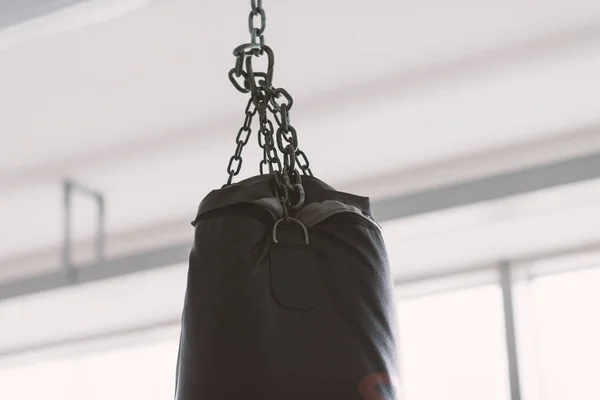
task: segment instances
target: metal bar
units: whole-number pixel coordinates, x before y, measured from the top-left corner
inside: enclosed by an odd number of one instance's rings
[[[105,214],[106,214],[104,197],[101,193],[88,188],[72,181],[64,180],[64,228],[63,251],[63,266],[70,271],[73,280],[77,280],[77,269],[72,266],[72,254],[73,250],[72,243],[72,199],[75,192],[79,192],[91,197],[95,200],[97,208],[97,223],[95,241],[95,250],[96,262],[100,262],[104,259],[105,243]]]
[[[559,186],[600,178],[600,153],[590,155],[530,168],[471,181],[392,198],[373,203],[373,214],[379,221],[410,217],[418,215],[482,202],[495,200]]]
[[[185,262],[189,258],[190,245],[186,244],[171,246],[139,254],[108,260],[102,262],[76,267],[78,284],[86,283],[136,272],[145,271]],[[0,283],[0,300],[17,297],[39,292],[57,289],[72,284],[71,270],[58,270],[58,271],[13,282]]]
[[[97,218],[96,245],[96,261],[100,262],[104,260],[105,244],[105,203],[104,198],[101,193],[96,194],[97,206]]]
[[[13,282],[8,281],[0,284],[0,301],[6,299],[22,296],[55,289],[71,285],[72,283],[70,271],[64,269],[51,273],[49,273]]]
[[[71,254],[72,250],[71,245],[71,214],[72,204],[71,200],[72,196],[72,185],[70,181],[65,181],[63,185],[64,207],[64,214],[63,241],[63,249],[62,251],[63,267],[67,270],[71,268]]]
[[[504,310],[505,331],[507,350],[507,356],[510,385],[511,400],[521,400],[521,390],[519,370],[517,343],[515,325],[513,287],[511,268],[510,263],[504,262],[499,267]]]
[[[87,195],[95,198],[102,195],[99,192],[81,184],[80,183],[71,181],[70,183],[72,188],[77,191],[83,193]]]

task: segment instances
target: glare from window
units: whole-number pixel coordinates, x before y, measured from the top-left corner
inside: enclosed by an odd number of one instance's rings
[[[585,400],[600,400],[600,269],[596,268],[538,278],[532,282],[533,297],[537,328],[542,388],[541,400],[564,400],[568,399]]]
[[[398,304],[401,364],[401,383],[406,400],[510,400],[501,290],[496,284],[480,287],[408,299],[400,299]],[[23,400],[127,400],[132,399],[159,400],[173,398],[178,340],[174,338],[128,347],[119,347],[46,360],[35,364],[8,367],[0,369],[0,399]],[[600,400],[600,319],[598,309],[600,302],[600,268],[536,278],[531,284],[536,329],[541,381],[540,400]]]
[[[401,369],[402,373],[401,378],[407,400],[506,400],[510,399],[501,291],[495,284],[482,287],[399,301],[400,351],[402,359]]]
[[[148,345],[121,348],[60,359],[48,360],[37,364],[10,368],[0,369],[0,399],[23,400],[129,400],[133,399],[160,400],[174,398],[175,368],[178,342],[174,341],[164,341]]]

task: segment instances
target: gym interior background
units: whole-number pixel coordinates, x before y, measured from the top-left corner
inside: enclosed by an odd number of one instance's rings
[[[376,217],[381,220],[393,268],[398,300],[402,385],[407,400],[596,400],[600,398],[600,44],[600,2],[580,0],[538,2],[269,0],[268,44],[276,50],[276,79],[295,95],[294,124],[316,175],[339,189],[371,196]],[[225,183],[227,162],[235,147],[235,135],[243,119],[244,99],[228,83],[233,47],[246,39],[246,1],[168,0],[13,0],[0,3],[0,398],[13,400],[136,399],[172,399],[180,319],[192,230],[190,222],[203,195]],[[258,171],[258,146],[247,146],[244,173],[248,176]]]

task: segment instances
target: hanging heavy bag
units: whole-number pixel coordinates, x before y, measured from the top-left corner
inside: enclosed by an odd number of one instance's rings
[[[394,298],[388,259],[379,226],[372,217],[368,198],[337,191],[312,175],[307,158],[299,148],[295,130],[289,123],[289,110],[294,102],[286,91],[272,87],[273,53],[264,43],[264,12],[259,1],[253,1],[250,21],[253,43],[238,47],[235,52],[237,63],[230,73],[231,80],[240,92],[251,93],[244,123],[236,138],[237,148],[228,166],[229,180],[223,188],[212,191],[201,203],[194,223],[195,237],[190,259],[177,367],[176,400],[398,400]],[[232,179],[240,172],[243,147],[248,143],[255,114],[260,118],[259,143],[263,150],[260,175],[232,185]],[[269,66],[266,73],[253,72],[251,59],[266,54]],[[261,29],[253,27],[253,16],[261,16]],[[276,133],[270,115],[278,125]]]
[[[307,199],[293,223],[282,220],[283,211],[273,192],[271,175],[263,175],[212,192],[201,203],[196,220],[195,242],[191,252],[182,328],[177,390],[177,400],[204,399],[208,400],[261,399],[363,400],[395,399],[393,381],[397,375],[394,333],[394,301],[386,252],[378,226],[371,218],[368,199],[335,191],[316,178],[302,177]]]

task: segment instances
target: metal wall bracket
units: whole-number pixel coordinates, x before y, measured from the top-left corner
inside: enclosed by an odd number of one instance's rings
[[[78,270],[72,263],[73,247],[72,231],[73,211],[72,201],[74,196],[78,194],[90,197],[95,201],[97,209],[96,216],[97,221],[95,239],[94,238],[95,248],[95,262],[98,263],[104,260],[105,252],[105,202],[104,197],[100,192],[93,190],[67,179],[63,183],[64,217],[62,261],[70,283],[74,283],[78,281]]]

